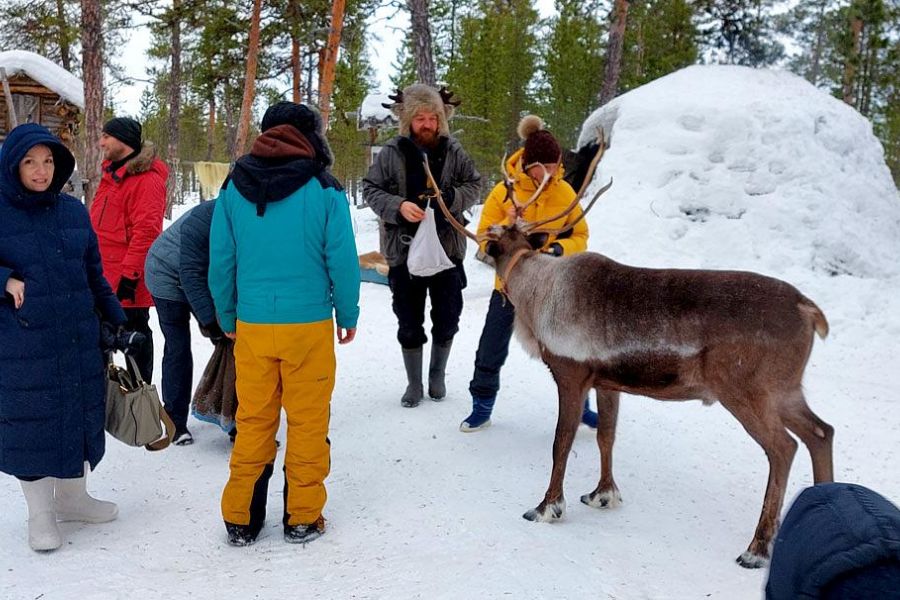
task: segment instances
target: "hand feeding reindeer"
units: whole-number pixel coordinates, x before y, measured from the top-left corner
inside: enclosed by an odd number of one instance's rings
[[[426,172],[443,213],[455,228],[477,243],[484,243],[515,309],[515,333],[527,351],[547,364],[559,389],[559,412],[553,447],[553,464],[549,486],[542,502],[522,516],[530,521],[554,521],[565,514],[563,483],[567,460],[581,416],[583,399],[591,386],[596,390],[599,418],[597,438],[601,458],[599,483],[591,493],[581,496],[581,502],[593,507],[614,507],[622,501],[612,473],[612,453],[621,391],[662,400],[702,400],[704,404],[721,403],[765,451],[769,461],[769,475],[760,519],[748,548],[736,560],[742,567],[757,568],[767,564],[797,443],[787,431],[795,433],[810,451],[815,483],[833,480],[832,448],[833,428],[814,414],[805,401],[801,382],[816,333],[823,338],[828,334],[828,324],[820,308],[788,283],[752,272],[638,268],[621,264],[592,251],[557,259],[537,252],[548,235],[563,233],[576,225],[577,219],[560,230],[543,228],[578,207],[606,147],[602,142],[576,198],[563,213],[529,223],[520,218],[525,207],[540,195],[549,178],[545,177],[535,193],[526,203],[517,202],[509,184],[507,196],[519,217],[509,225],[497,225],[477,237],[451,216],[426,164]],[[579,218],[583,218],[612,181],[596,192]]]

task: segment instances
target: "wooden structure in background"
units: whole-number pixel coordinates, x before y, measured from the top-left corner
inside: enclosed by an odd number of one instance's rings
[[[0,79],[3,85],[3,92],[0,96],[0,145],[14,125],[32,122],[43,125],[60,138],[72,151],[76,152],[76,139],[83,102],[83,97],[79,99],[71,86],[72,82],[81,82],[72,75],[50,61],[36,54],[20,51],[0,53]]]

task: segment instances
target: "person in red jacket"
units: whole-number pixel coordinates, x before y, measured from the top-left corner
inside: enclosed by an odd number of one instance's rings
[[[151,381],[153,366],[152,333],[149,326],[149,309],[153,304],[152,297],[144,282],[144,265],[149,248],[161,232],[166,202],[167,167],[157,156],[152,143],[142,141],[142,128],[140,122],[128,117],[116,117],[104,124],[99,143],[103,156],[102,177],[90,209],[91,222],[98,237],[104,275],[123,306],[127,319],[126,328],[143,334],[147,338],[144,346],[135,356],[141,374],[146,381]]]

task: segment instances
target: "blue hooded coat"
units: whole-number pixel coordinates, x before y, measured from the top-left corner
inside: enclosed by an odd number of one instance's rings
[[[74,170],[74,158],[67,148],[44,127],[28,123],[12,130],[0,150],[0,291],[4,292],[0,299],[0,470],[15,476],[50,476],[66,478],[82,476],[86,460],[92,468],[102,459],[105,448],[105,360],[100,347],[99,316],[116,325],[125,323],[125,314],[103,275],[97,239],[84,206],[77,199],[59,192]],[[19,164],[29,150],[40,143],[52,151],[55,169],[50,187],[45,192],[31,192],[20,183]],[[5,289],[10,276],[25,282],[24,302],[18,310]]]

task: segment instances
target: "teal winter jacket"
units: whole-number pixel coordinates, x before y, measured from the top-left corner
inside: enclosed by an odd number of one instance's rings
[[[285,192],[298,182],[297,171],[307,171],[312,161],[302,158],[292,173],[285,174],[283,161],[273,168],[252,154],[240,159],[217,201],[211,225],[209,283],[220,325],[225,332],[235,332],[237,320],[258,324],[291,324],[315,322],[336,317],[337,327],[356,328],[359,314],[360,272],[348,202],[339,184],[324,169],[303,180],[301,187]],[[248,198],[241,190],[253,190],[255,197]]]

